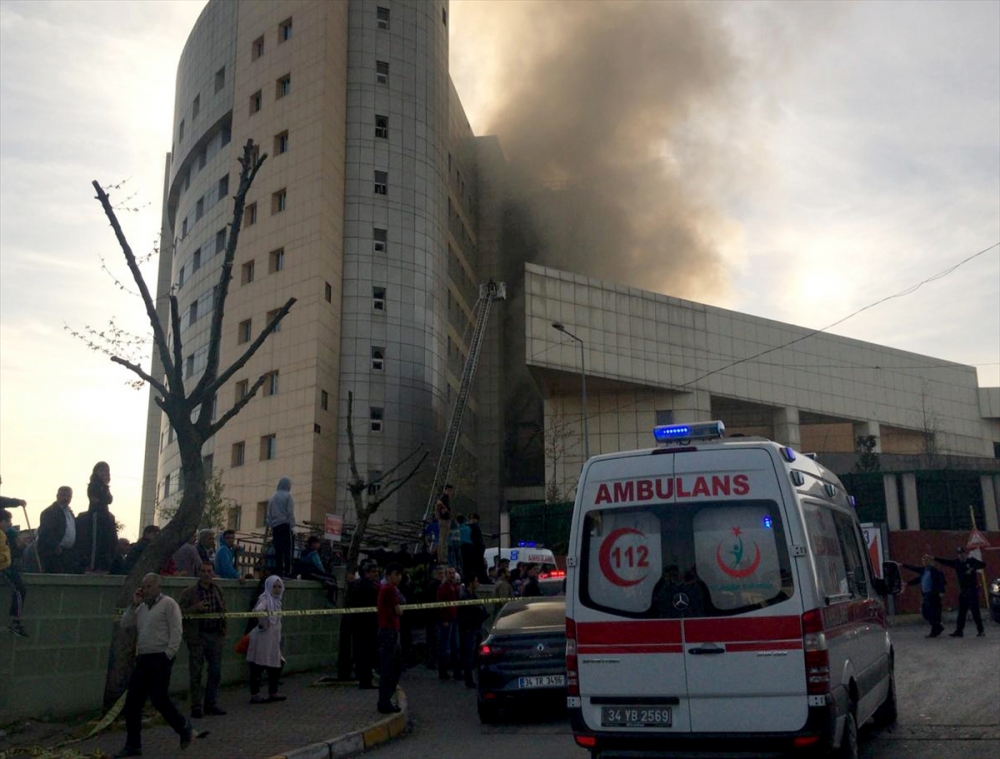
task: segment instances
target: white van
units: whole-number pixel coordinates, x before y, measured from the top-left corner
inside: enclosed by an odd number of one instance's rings
[[[583,468],[575,505],[567,564],[567,698],[577,743],[590,749],[593,757],[627,751],[629,756],[703,750],[719,756],[806,754],[857,757],[857,728],[873,717],[888,724],[896,719],[894,656],[882,597],[888,583],[899,590],[898,567],[888,562],[882,581],[874,575],[852,501],[835,475],[810,458],[765,438],[725,438],[722,422],[656,427],[657,448],[592,457]]]

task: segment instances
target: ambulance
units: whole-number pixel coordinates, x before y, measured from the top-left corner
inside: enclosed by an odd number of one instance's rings
[[[894,655],[883,596],[901,590],[897,564],[886,562],[881,579],[874,573],[852,500],[837,477],[810,457],[764,438],[726,438],[722,422],[656,427],[656,448],[597,456],[585,463],[577,493],[567,563],[567,700],[576,741],[595,757],[693,754],[725,757],[787,755],[858,757],[858,728],[872,718],[886,725],[897,719]]]

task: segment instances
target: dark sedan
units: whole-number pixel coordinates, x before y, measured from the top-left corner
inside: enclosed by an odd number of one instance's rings
[[[565,598],[536,597],[509,602],[503,609],[479,649],[477,662],[478,710],[481,721],[485,723],[496,722],[500,709],[532,698],[565,696],[566,688],[565,663]]]

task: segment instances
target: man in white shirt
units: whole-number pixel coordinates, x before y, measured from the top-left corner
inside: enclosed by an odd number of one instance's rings
[[[182,615],[179,606],[175,600],[160,593],[160,575],[149,573],[143,579],[141,585],[135,592],[132,606],[126,610],[121,620],[122,627],[137,627],[137,657],[129,685],[124,711],[127,729],[126,746],[115,758],[141,756],[142,711],[148,698],[169,724],[180,735],[180,749],[186,749],[193,737],[192,725],[180,712],[169,696],[168,691],[173,661],[182,641]]]

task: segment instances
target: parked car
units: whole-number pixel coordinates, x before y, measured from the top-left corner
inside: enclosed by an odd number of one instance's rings
[[[995,622],[1000,623],[1000,577],[990,582],[989,591],[989,601],[990,615]]]
[[[482,723],[496,722],[502,708],[540,697],[551,697],[553,701],[565,698],[566,689],[565,662],[565,598],[535,597],[509,602],[502,610],[479,649],[477,662],[478,712]]]

